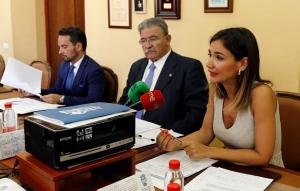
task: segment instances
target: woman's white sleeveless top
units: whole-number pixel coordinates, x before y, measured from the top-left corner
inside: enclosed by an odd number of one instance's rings
[[[216,137],[224,143],[225,147],[230,148],[249,149],[253,149],[255,146],[255,132],[254,121],[250,106],[250,104],[247,109],[238,112],[234,123],[229,129],[226,129],[223,120],[223,116],[222,112],[223,108],[223,99],[215,96],[214,101],[214,111],[213,130]],[[276,137],[275,146],[272,158],[269,163],[277,166],[284,167],[282,159],[281,148],[281,127],[279,111],[279,106],[277,102],[277,107],[275,116],[276,118]]]

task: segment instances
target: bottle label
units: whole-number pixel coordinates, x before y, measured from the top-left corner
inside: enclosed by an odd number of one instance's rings
[[[15,131],[16,129],[16,127],[14,126],[10,127],[4,127],[2,128],[3,132],[3,133]]]

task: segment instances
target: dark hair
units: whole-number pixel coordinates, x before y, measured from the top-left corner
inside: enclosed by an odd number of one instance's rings
[[[74,45],[79,42],[80,44],[81,42],[83,51],[85,51],[87,46],[87,41],[85,33],[78,27],[64,27],[66,28],[61,28],[59,31],[59,35],[64,36],[70,36],[71,41],[73,45]]]
[[[160,27],[160,28],[162,31],[164,35],[168,35],[169,34],[168,31],[168,26],[164,19],[157,17],[153,17],[155,18],[149,18],[143,21],[138,25],[138,30],[140,34],[142,30],[146,28],[153,27],[151,26],[156,26]]]
[[[260,76],[259,72],[260,60],[258,44],[254,35],[251,31],[245,28],[228,28],[218,32],[210,39],[210,43],[217,40],[221,40],[225,48],[231,52],[237,61],[238,61],[246,57],[248,58],[248,64],[245,70],[237,77],[238,79],[237,89],[236,96],[233,102],[233,108],[235,109],[244,108],[249,104],[251,96],[251,91],[254,86],[264,83],[265,84],[273,84],[267,80],[263,80]],[[216,88],[217,95],[221,97],[226,97],[227,95],[226,91],[222,84],[215,84]]]

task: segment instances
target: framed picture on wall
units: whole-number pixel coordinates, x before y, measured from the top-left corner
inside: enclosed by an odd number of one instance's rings
[[[146,13],[146,0],[133,0],[134,6],[133,5],[134,9],[134,12],[137,13]]]
[[[204,12],[207,13],[232,13],[233,11],[233,0],[204,0]]]
[[[180,0],[155,0],[155,17],[158,17],[166,19],[180,19]]]
[[[109,28],[122,28],[131,29],[131,0],[108,0],[108,24]]]

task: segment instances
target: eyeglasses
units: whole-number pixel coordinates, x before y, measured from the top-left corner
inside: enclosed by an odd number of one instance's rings
[[[144,38],[143,38],[139,40],[139,44],[143,46],[147,44],[148,43],[152,45],[153,45],[159,42],[160,38],[155,36],[154,37]]]

